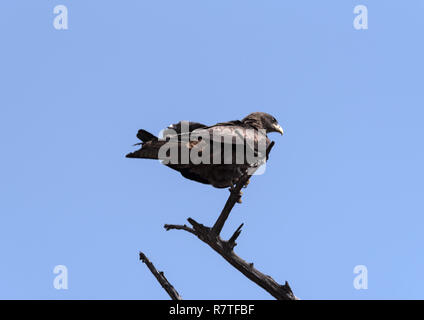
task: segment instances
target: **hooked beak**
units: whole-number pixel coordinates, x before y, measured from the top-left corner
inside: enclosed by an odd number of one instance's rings
[[[275,132],[279,132],[282,136],[284,133],[283,129],[279,124],[275,124],[274,127]]]

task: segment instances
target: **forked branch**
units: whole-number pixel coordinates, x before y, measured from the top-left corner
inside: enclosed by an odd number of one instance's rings
[[[253,263],[248,263],[237,255],[233,250],[236,245],[236,241],[241,232],[243,224],[240,225],[230,238],[229,240],[223,240],[220,236],[223,227],[232,209],[241,196],[241,190],[247,183],[251,176],[245,173],[239,180],[235,187],[231,191],[230,195],[220,215],[212,228],[203,225],[190,218],[187,219],[192,227],[185,225],[173,225],[167,224],[164,226],[166,230],[183,230],[191,233],[195,235],[201,240],[207,244],[238,270],[251,280],[271,294],[274,297],[279,300],[295,300],[296,298],[287,282],[283,285],[279,284],[271,277],[262,273],[253,266]],[[272,141],[266,152],[267,160],[274,143]]]

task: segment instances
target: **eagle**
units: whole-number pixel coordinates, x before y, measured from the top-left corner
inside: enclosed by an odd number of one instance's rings
[[[160,138],[143,129],[138,130],[137,137],[141,142],[134,145],[142,147],[126,155],[127,158],[158,159],[165,165],[181,173],[182,177],[198,182],[211,185],[216,188],[232,188],[246,172],[251,175],[263,164],[267,161],[267,151],[272,141],[266,135],[271,132],[277,132],[283,135],[283,130],[275,118],[269,114],[262,112],[254,112],[242,119],[218,123],[211,126],[196,122],[182,121],[168,126],[162,133],[162,137]]]

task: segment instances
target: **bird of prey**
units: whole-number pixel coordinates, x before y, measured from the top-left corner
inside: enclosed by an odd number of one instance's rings
[[[195,122],[187,122],[181,121],[166,128],[163,132],[163,137],[159,138],[143,129],[138,130],[137,137],[142,142],[135,145],[141,145],[140,149],[126,155],[127,158],[159,159],[167,166],[180,172],[183,177],[218,188],[232,188],[245,173],[253,174],[267,159],[266,151],[271,142],[267,137],[267,133],[276,132],[283,134],[283,130],[274,117],[269,114],[261,112],[254,112],[242,119],[220,123],[210,126]]]

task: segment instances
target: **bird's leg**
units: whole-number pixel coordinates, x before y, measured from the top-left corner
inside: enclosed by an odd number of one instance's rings
[[[250,180],[251,179],[248,179],[244,185],[243,188],[247,188],[248,184],[249,186]]]
[[[230,193],[234,193],[236,188],[237,183],[237,179],[232,179],[231,182],[231,186],[229,188]]]
[[[234,183],[234,181],[232,181],[232,184],[229,189],[230,193],[235,194],[236,188],[237,183]],[[239,191],[238,195],[239,197],[237,201],[237,203],[242,203],[241,197],[243,193],[244,192]]]
[[[242,202],[241,198],[243,193],[241,190],[239,193],[239,197],[237,201],[237,203],[241,204]]]

